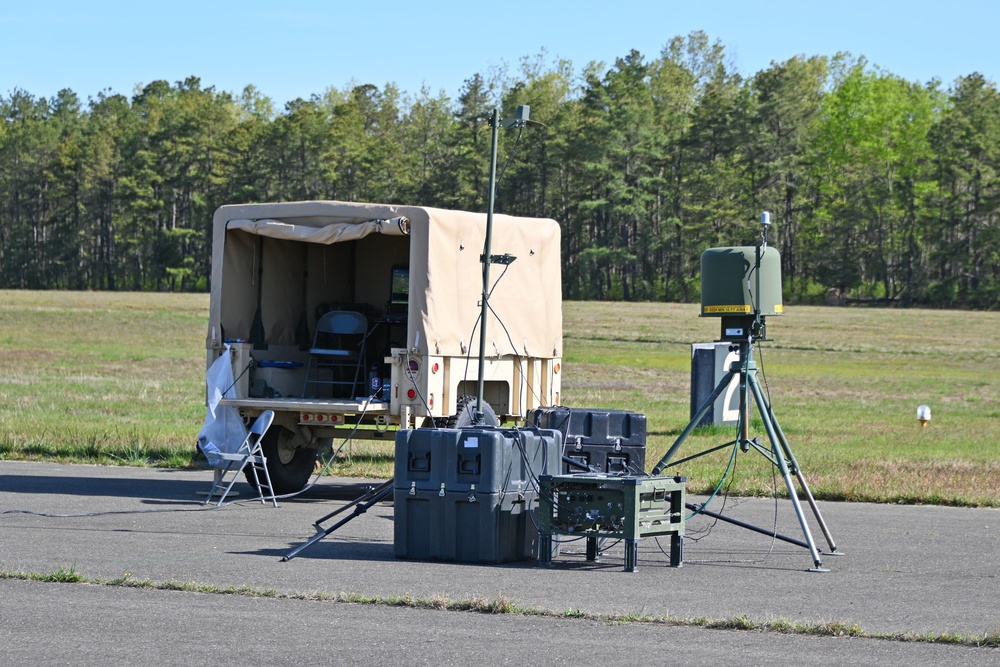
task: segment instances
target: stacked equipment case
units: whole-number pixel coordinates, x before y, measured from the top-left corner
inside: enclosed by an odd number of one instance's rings
[[[538,505],[538,476],[559,473],[562,442],[560,431],[534,429],[509,429],[479,426],[456,429],[431,429],[399,430],[396,438],[394,500],[394,551],[397,558],[482,563],[497,563],[538,558],[538,533],[534,514]]]
[[[569,474],[586,471],[616,475],[643,475],[645,470],[646,432],[646,415],[629,411],[593,408],[544,407],[529,411],[526,424],[543,429],[556,429],[563,434],[563,455],[587,467],[582,469],[565,462],[562,472]]]

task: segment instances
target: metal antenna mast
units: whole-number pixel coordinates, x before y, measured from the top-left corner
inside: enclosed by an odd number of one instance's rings
[[[497,178],[496,174],[499,131],[499,127],[520,129],[529,126],[538,126],[542,124],[530,120],[530,105],[519,105],[512,119],[502,119],[497,108],[492,109],[489,119],[491,130],[491,145],[486,227],[484,248],[481,260],[483,267],[480,325],[480,341],[478,363],[476,406],[474,414],[474,423],[483,424],[485,420],[483,409],[487,319],[488,311],[490,263],[509,265],[517,258],[509,254],[492,255],[492,234]]]

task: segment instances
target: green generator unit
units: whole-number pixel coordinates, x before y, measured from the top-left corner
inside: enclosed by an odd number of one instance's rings
[[[599,559],[598,540],[603,538],[622,539],[625,545],[625,571],[634,572],[637,567],[639,538],[670,535],[670,566],[681,567],[683,560],[684,517],[686,490],[686,477],[619,476],[594,473],[555,476],[539,475],[539,512],[538,516],[539,558],[542,565],[552,566],[553,536],[586,537],[586,559],[593,562]]]
[[[704,251],[701,257],[701,317],[721,317],[721,341],[746,341],[751,334],[758,339],[766,338],[764,327],[764,317],[783,314],[782,287],[779,251],[770,247],[741,246],[714,248]]]

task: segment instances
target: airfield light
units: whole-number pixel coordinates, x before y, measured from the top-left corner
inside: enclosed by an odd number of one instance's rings
[[[922,428],[926,427],[931,418],[931,411],[929,405],[920,405],[917,409],[917,418],[920,423]]]

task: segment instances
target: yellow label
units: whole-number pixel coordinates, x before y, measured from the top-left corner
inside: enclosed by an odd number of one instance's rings
[[[778,304],[774,306],[774,309],[775,313],[783,313],[784,311],[783,306],[782,304]]]
[[[751,307],[748,305],[717,305],[715,306],[704,306],[703,313],[707,314],[726,313],[732,313],[751,314]]]

